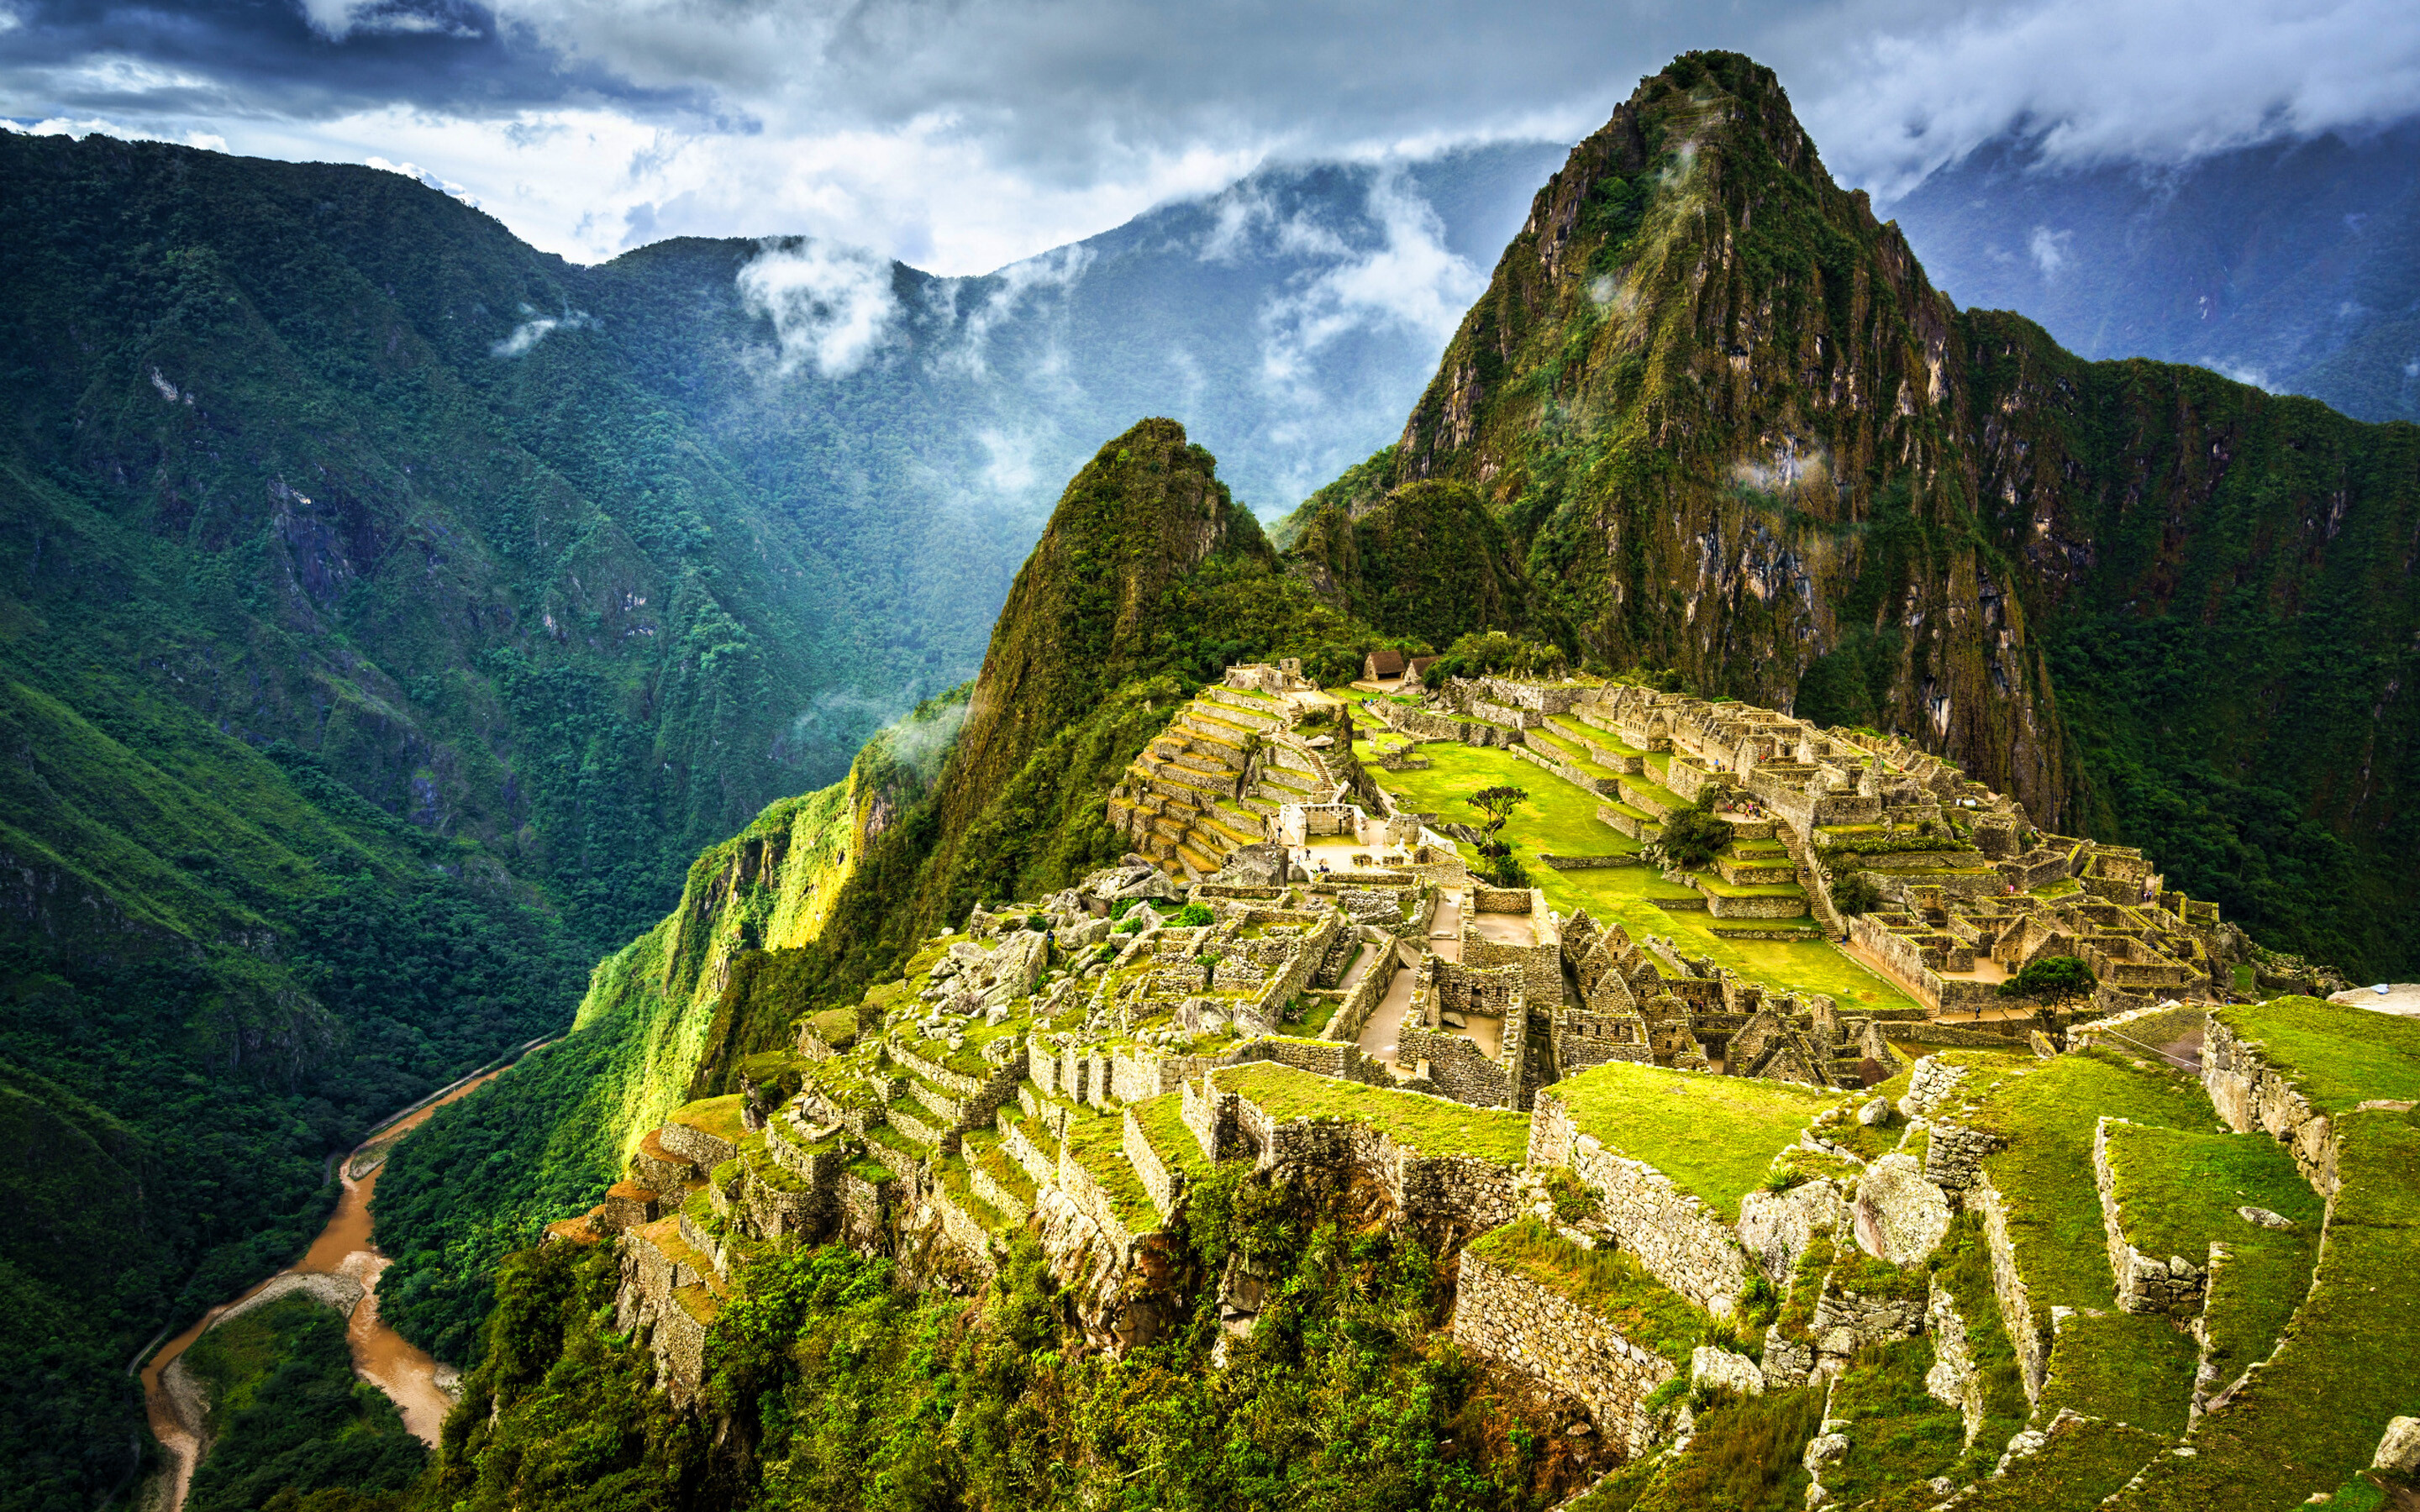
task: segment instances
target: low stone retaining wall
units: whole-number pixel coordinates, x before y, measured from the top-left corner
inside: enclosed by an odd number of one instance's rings
[[[2102,1116],[2097,1121],[2091,1157],[2110,1260],[2116,1278],[2116,1303],[2120,1309],[2133,1313],[2164,1313],[2180,1305],[2198,1311],[2204,1304],[2208,1281],[2207,1254],[2198,1261],[2188,1257],[2153,1257],[2135,1248],[2123,1232],[2107,1143],[2110,1124],[2129,1121]]]
[[[683,1123],[668,1120],[658,1129],[658,1137],[662,1147],[675,1156],[692,1162],[702,1172],[711,1172],[715,1166],[737,1156],[738,1148],[730,1141]]]
[[[1038,1184],[1047,1183],[1055,1178],[1055,1155],[1047,1153],[1029,1137],[1023,1121],[1008,1125],[1003,1134],[1002,1149]]]
[[[1173,1221],[1183,1191],[1183,1172],[1170,1168],[1146,1136],[1131,1106],[1123,1112],[1122,1145],[1163,1225]]]
[[[1138,1236],[1122,1222],[1113,1204],[1093,1176],[1063,1144],[1057,1165],[1057,1183],[1082,1213],[1099,1229],[1122,1265],[1131,1257]]]
[[[2315,1111],[2288,1078],[2260,1058],[2257,1042],[2241,1039],[2213,1012],[2206,1020],[2201,1058],[2203,1085],[2221,1119],[2236,1133],[2264,1132],[2288,1146],[2303,1177],[2321,1197],[2332,1201],[2340,1184],[2332,1126],[2327,1117]]]
[[[1590,856],[1562,856],[1541,852],[1538,858],[1550,869],[1560,872],[1604,869],[1641,865],[1638,856],[1633,855]]]
[[[1954,1025],[1934,1021],[1900,1021],[1891,1023],[1886,1032],[1889,1038],[1916,1043],[1975,1048],[2003,1048],[2021,1047],[2034,1024],[2030,1019],[1983,1021],[1968,1025]]]
[[[1219,1094],[1233,1098],[1238,1141],[1257,1148],[1259,1169],[1295,1164],[1329,1169],[1347,1165],[1356,1165],[1386,1188],[1405,1219],[1444,1221],[1475,1232],[1501,1226],[1515,1216],[1514,1167],[1470,1156],[1434,1156],[1396,1145],[1385,1133],[1353,1121],[1298,1119],[1281,1121],[1241,1094]]]
[[[987,1276],[997,1269],[991,1253],[989,1234],[985,1226],[961,1208],[945,1190],[938,1188],[931,1193],[932,1207],[939,1218],[941,1234],[976,1269]]]
[[[1031,1216],[1032,1209],[1027,1201],[1003,1184],[982,1165],[970,1164],[969,1169],[970,1186],[977,1196],[1016,1223],[1022,1224]]]
[[[1601,1211],[1624,1246],[1667,1287],[1716,1316],[1730,1316],[1747,1282],[1750,1262],[1732,1228],[1700,1199],[1679,1191],[1666,1175],[1650,1165],[1614,1154],[1593,1137],[1580,1134],[1551,1087],[1539,1091],[1533,1109],[1528,1153],[1531,1164],[1566,1166],[1601,1196]]]
[[[1968,1200],[1982,1215],[1995,1296],[2007,1333],[2010,1337],[2028,1400],[2037,1402],[2046,1378],[2050,1341],[2037,1326],[2029,1306],[2029,1292],[2015,1264],[2012,1242],[2008,1232],[2006,1201],[1985,1175],[1978,1174]]]
[[[1745,918],[1769,919],[1805,917],[1809,909],[1805,897],[1770,896],[1766,895],[1735,896],[1711,892],[1704,895],[1706,908],[1714,918],[1727,919]]]
[[[1528,1277],[1464,1251],[1451,1334],[1464,1347],[1519,1370],[1580,1400],[1597,1427],[1635,1456],[1645,1451],[1655,1440],[1655,1417],[1642,1407],[1645,1398],[1679,1373],[1674,1364],[1627,1339],[1610,1321]]]

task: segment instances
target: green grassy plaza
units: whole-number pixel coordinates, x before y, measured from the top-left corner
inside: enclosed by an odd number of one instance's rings
[[[1693,901],[1699,895],[1642,865],[1558,872],[1538,860],[1540,852],[1567,856],[1635,855],[1640,846],[1595,817],[1600,798],[1510,750],[1432,741],[1419,747],[1417,755],[1432,764],[1427,770],[1391,771],[1373,766],[1370,774],[1405,809],[1465,824],[1483,824],[1483,817],[1466,801],[1469,795],[1491,785],[1515,785],[1531,794],[1503,831],[1515,855],[1554,908],[1566,917],[1583,908],[1602,923],[1621,922],[1636,939],[1651,933],[1672,938],[1685,956],[1705,958],[1776,989],[1830,995],[1845,1011],[1916,1011],[1922,1006],[1810,931],[1806,942],[1736,939],[1714,934],[1712,917],[1703,911],[1665,911],[1653,900]],[[1730,887],[1715,881],[1719,891],[1731,894],[1796,892],[1792,888]]]

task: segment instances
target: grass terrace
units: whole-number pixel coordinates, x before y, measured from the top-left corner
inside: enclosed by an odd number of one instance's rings
[[[1703,910],[1668,912],[1655,905],[1657,900],[1697,903],[1701,896],[1689,887],[1667,882],[1652,868],[1640,865],[1558,872],[1544,866],[1538,855],[1594,856],[1637,854],[1640,845],[1595,817],[1600,798],[1507,750],[1430,742],[1419,753],[1434,764],[1427,770],[1396,772],[1372,767],[1371,774],[1406,809],[1469,825],[1481,817],[1465,800],[1484,786],[1518,785],[1532,795],[1508,825],[1503,835],[1552,907],[1567,917],[1583,907],[1601,922],[1621,922],[1635,938],[1651,933],[1673,938],[1686,956],[1702,957],[1778,989],[1830,995],[1846,1011],[1916,1011],[1921,1005],[1808,929],[1805,940],[1750,940],[1724,936]],[[1788,927],[1792,921],[1757,921],[1757,928]]]
[[[1674,1071],[1626,1062],[1610,1062],[1552,1085],[1540,1093],[1562,1101],[1579,1132],[1598,1138],[1609,1150],[1654,1166],[1683,1190],[1705,1201],[1727,1223],[1737,1221],[1741,1198],[1765,1181],[1775,1156],[1792,1144],[1817,1113],[1842,1103],[1841,1094],[1791,1083]]]
[[[1961,1409],[1932,1397],[1924,1381],[1935,1359],[1934,1344],[1929,1335],[1860,1349],[1839,1376],[1829,1398],[1828,1416],[1844,1421],[1849,1451],[1825,1476],[1825,1486],[1838,1504],[1852,1506],[1875,1503],[1896,1507],[1903,1498],[1892,1493],[1914,1490],[1927,1507],[1941,1498],[1923,1489],[1921,1482],[1950,1472],[1965,1456],[1964,1426]]]
[[[2079,1312],[2061,1321],[2050,1355],[2048,1375],[2038,1406],[2045,1423],[2063,1408],[2129,1425],[2172,1439],[2182,1435],[2187,1426],[2196,1363],[2196,1347],[2190,1334],[2169,1317],[2108,1311],[2097,1317]]]
[[[740,1093],[689,1103],[673,1112],[668,1119],[721,1138],[736,1146],[750,1137],[751,1131],[746,1128],[741,1111],[746,1100]]]
[[[2109,1154],[2122,1230],[2136,1247],[2154,1257],[2180,1256],[2202,1265],[2211,1242],[2224,1242],[2230,1257],[2214,1279],[2206,1315],[2211,1357],[2225,1382],[2271,1351],[2308,1288],[2323,1215],[2323,1203],[2303,1180],[2286,1149],[2262,1134],[2214,1134],[2114,1124],[2109,1129]],[[2246,1220],[2237,1211],[2245,1206],[2268,1209],[2292,1221],[2291,1228],[2271,1229]]]
[[[1504,1269],[1519,1273],[1610,1321],[1626,1339],[1686,1367],[1710,1321],[1708,1315],[1661,1284],[1630,1253],[1609,1249],[1587,1250],[1562,1237],[1535,1217],[1526,1215],[1470,1242],[1468,1252]]]
[[[1982,1480],[1973,1495],[1959,1503],[1960,1512],[2089,1512],[2168,1448],[2167,1441],[2149,1431],[2103,1419],[2072,1424],[2051,1438],[2040,1450],[2013,1466],[2006,1478]]]
[[[1430,1156],[1469,1155],[1518,1167],[1527,1160],[1529,1115],[1510,1110],[1481,1108],[1425,1094],[1364,1086],[1269,1062],[1252,1062],[1212,1072],[1217,1088],[1246,1097],[1280,1121],[1299,1118],[1358,1122]]]
[[[2290,1077],[2316,1111],[2332,1114],[2346,1111],[2367,1100],[2420,1101],[2420,1021],[2304,996],[2288,996],[2251,1005],[2229,1005],[2215,1010],[2222,1021],[2242,1039],[2260,1041],[2262,1059]]]
[[[2102,1113],[2164,1129],[2214,1129],[2216,1117],[2198,1083],[2166,1068],[2097,1050],[2041,1062],[2009,1064],[1994,1080],[1989,1069],[1978,1070],[1966,1085],[1980,1104],[1971,1113],[1948,1115],[2000,1134],[2009,1145],[1984,1159],[1985,1171],[2008,1202],[2010,1241],[2040,1329],[2046,1330],[2054,1304],[2102,1310],[2114,1305],[2115,1277],[2110,1266],[2090,1155],[2094,1128]]]
[[[1182,1117],[1183,1092],[1172,1092],[1140,1101],[1128,1106],[1144,1136],[1165,1164],[1193,1179],[1206,1179],[1215,1169]]]
[[[1132,1234],[1143,1234],[1160,1227],[1156,1211],[1123,1149],[1123,1119],[1096,1118],[1071,1120],[1066,1129],[1065,1145],[1068,1157],[1083,1167],[1103,1189],[1119,1219]]]
[[[2229,1406],[2196,1424],[2191,1458],[2163,1458],[2141,1482],[2110,1504],[2121,1512],[2195,1512],[2213,1507],[2288,1507],[2343,1487],[2367,1463],[2390,1416],[2420,1414],[2420,1291],[2410,1281],[2420,1269],[2420,1123],[2409,1115],[2374,1111],[2346,1114],[2336,1121],[2342,1188],[2335,1201],[2311,1292],[2275,1354]]]

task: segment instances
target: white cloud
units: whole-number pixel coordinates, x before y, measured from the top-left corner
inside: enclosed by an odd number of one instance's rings
[[[2027,244],[2030,257],[2045,279],[2055,278],[2069,262],[2067,248],[2072,238],[2072,231],[2054,231],[2046,226],[2037,225],[2031,231]]]
[[[1094,259],[1094,253],[1087,247],[1072,245],[1001,269],[986,297],[968,313],[957,342],[939,358],[940,365],[979,377],[988,370],[987,346],[992,330],[1029,300],[1069,293],[1079,284]],[[954,282],[942,286],[953,307],[962,285]]]
[[[524,355],[555,331],[580,329],[593,323],[587,313],[566,309],[561,316],[535,316],[529,307],[524,304],[523,313],[534,317],[525,320],[504,338],[490,347],[491,355],[500,359],[513,359]]]
[[[1263,377],[1271,386],[1286,390],[1301,383],[1313,353],[1356,329],[1404,328],[1442,343],[1450,337],[1470,303],[1486,285],[1485,272],[1445,247],[1442,224],[1433,208],[1404,185],[1399,167],[1386,164],[1373,175],[1367,195],[1368,211],[1380,239],[1377,246],[1356,255],[1331,232],[1286,234],[1293,222],[1280,223],[1280,245],[1293,252],[1314,251],[1341,258],[1296,289],[1274,301],[1263,313]]]
[[[2420,110],[2420,10],[2406,0],[1975,0],[1930,7],[1908,0],[1848,0],[1792,24],[1773,37],[1807,123],[1836,172],[1890,200],[1935,168],[2013,126],[2039,134],[2045,157],[2063,165],[2125,161],[2167,164],[2271,138],[2361,129]]]
[[[480,208],[480,201],[462,185],[426,170],[411,162],[396,162],[373,154],[365,160],[367,166],[415,179],[426,187],[439,191],[473,208]]]
[[[886,338],[901,311],[892,287],[892,262],[866,250],[797,238],[767,238],[758,255],[740,270],[737,282],[746,309],[770,319],[776,331],[779,372],[787,377],[809,365],[825,378],[839,378],[856,371]]]
[[[55,116],[28,124],[0,117],[0,130],[15,134],[38,136],[66,136],[77,139],[95,134],[121,140],[166,142],[221,153],[228,150],[225,137],[196,129],[189,129],[175,136],[99,117],[77,120]]]

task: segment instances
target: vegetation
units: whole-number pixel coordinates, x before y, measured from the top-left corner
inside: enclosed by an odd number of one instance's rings
[[[1423,1154],[1432,1156],[1470,1155],[1518,1166],[1527,1159],[1529,1117],[1512,1110],[1478,1107],[1430,1095],[1365,1086],[1260,1060],[1214,1072],[1217,1087],[1247,1098],[1281,1122],[1293,1119],[1335,1119],[1362,1123]]]
[[[1822,1428],[1825,1391],[1821,1385],[1740,1397],[1725,1391],[1698,1414],[1688,1453],[1644,1459],[1615,1473],[1607,1483],[1573,1505],[1569,1512],[1692,1512],[1712,1506],[1748,1512],[1798,1512],[1811,1479],[1802,1463],[1805,1448]]]
[[[1584,1250],[1534,1217],[1526,1215],[1472,1242],[1466,1253],[1523,1274],[1610,1321],[1623,1337],[1686,1368],[1694,1347],[1706,1340],[1710,1320],[1703,1312],[1655,1279],[1630,1252],[1612,1249]]]
[[[2261,1058],[2288,1078],[2317,1112],[2341,1113],[2370,1100],[2420,1101],[2420,1021],[2304,996],[2285,996],[2259,1003],[2223,1006],[2212,1011],[2238,1037],[2258,1042]]]
[[[1761,1185],[1775,1155],[1793,1143],[1817,1112],[1839,1104],[1839,1095],[1799,1084],[1712,1076],[1625,1062],[1609,1062],[1565,1079],[1541,1094],[1563,1103],[1580,1133],[1595,1136],[1610,1150],[1656,1167],[1683,1192],[1700,1198],[1726,1223],[1736,1222],[1740,1199]]]
[[[645,1354],[604,1327],[616,1275],[611,1256],[555,1247],[514,1257],[503,1273],[486,1351],[414,1507],[672,1507],[682,1488],[752,1484],[752,1505],[819,1508],[1268,1507],[1541,1509],[1575,1490],[1573,1462],[1525,1400],[1481,1375],[1437,1331],[1447,1304],[1432,1256],[1381,1233],[1364,1234],[1231,1166],[1185,1239],[1190,1262],[1213,1268],[1242,1244],[1280,1282],[1256,1329],[1216,1371],[1203,1361],[1218,1332],[1214,1288],[1169,1338],[1117,1357],[1082,1349],[1037,1250],[1024,1241],[979,1299],[898,1289],[889,1264],[831,1247],[771,1257],[750,1271],[744,1293],[722,1308],[709,1337],[707,1409],[736,1430],[718,1444],[645,1387]]]
[[[2087,963],[2071,956],[2041,956],[2027,964],[2014,976],[1998,984],[1996,991],[2000,996],[2046,998],[2054,1000],[2067,1000],[2089,995],[2098,983]]]
[[[1863,872],[1851,872],[1830,884],[1829,895],[1834,906],[1843,915],[1862,915],[1873,912],[1881,906],[1884,901],[1881,889],[1870,874]]]
[[[193,1512],[253,1512],[283,1493],[309,1493],[334,1487],[359,1493],[401,1492],[417,1480],[427,1455],[424,1445],[405,1428],[395,1405],[376,1387],[354,1377],[345,1316],[301,1294],[289,1294],[223,1322],[201,1335],[186,1351],[182,1363],[204,1386],[209,1401],[210,1451],[194,1474],[186,1505]]]
[[[1699,871],[1712,867],[1717,856],[1731,843],[1732,826],[1714,813],[1715,790],[1710,787],[1702,791],[1695,804],[1674,810],[1664,822],[1659,841],[1660,856],[1667,866],[1687,871]]]

